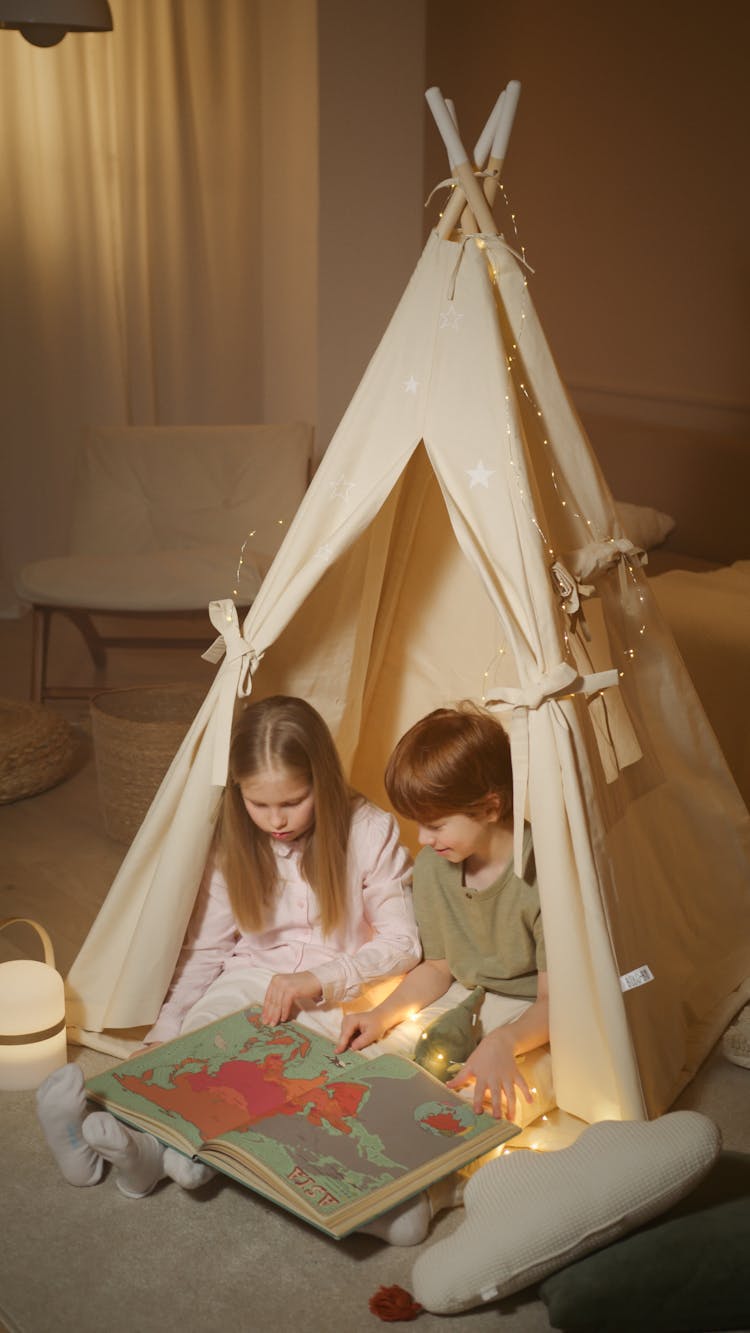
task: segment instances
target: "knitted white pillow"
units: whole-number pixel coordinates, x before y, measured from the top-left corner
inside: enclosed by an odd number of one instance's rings
[[[412,1276],[414,1298],[432,1313],[449,1314],[499,1299],[536,1282],[556,1270],[630,1232],[686,1195],[710,1169],[721,1148],[721,1134],[713,1122],[697,1112],[678,1110],[651,1122],[601,1122],[587,1127],[573,1145],[553,1152],[512,1151],[485,1164],[468,1182],[465,1193],[465,1220],[450,1237],[430,1247],[415,1263]]]

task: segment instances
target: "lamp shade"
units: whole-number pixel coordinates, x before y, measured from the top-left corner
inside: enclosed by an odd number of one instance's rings
[[[12,960],[0,964],[0,1090],[23,1090],[37,1088],[49,1074],[67,1062],[64,986],[62,976],[54,969],[54,956],[51,941],[46,931],[35,922],[24,918],[0,919],[0,929],[12,924],[23,922],[32,926],[40,935],[44,948],[45,962],[26,959]]]
[[[18,29],[28,41],[37,46],[52,46],[61,41],[68,31],[80,32],[91,31],[112,31],[113,23],[108,0],[0,0],[0,28]]]

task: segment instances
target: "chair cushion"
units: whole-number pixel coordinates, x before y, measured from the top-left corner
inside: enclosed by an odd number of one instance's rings
[[[746,1273],[750,1248],[750,1155],[723,1151],[707,1176],[685,1199],[650,1225],[546,1278],[538,1291],[547,1308],[551,1325],[571,1333],[620,1333],[623,1328],[643,1333],[701,1333],[705,1330],[750,1329],[750,1284]]]
[[[312,450],[312,429],[303,423],[275,425],[237,426],[138,426],[89,428],[79,468],[69,554],[133,554],[153,550],[236,543],[238,549],[252,531],[259,549],[275,552],[304,495],[307,486]]]
[[[430,1247],[415,1262],[412,1276],[415,1299],[432,1313],[451,1314],[513,1293],[637,1228],[684,1197],[710,1169],[720,1150],[720,1132],[712,1121],[693,1111],[677,1111],[652,1122],[601,1122],[587,1127],[573,1145],[553,1152],[511,1151],[482,1166],[468,1182],[465,1193],[465,1221],[448,1238]]]
[[[16,580],[16,589],[21,599],[35,604],[56,607],[81,607],[91,611],[190,611],[206,609],[211,600],[230,597],[239,605],[249,605],[255,597],[272,558],[257,552],[245,551],[237,582],[240,547],[220,545],[187,549],[158,551],[129,555],[76,555],[33,562],[23,567]]]

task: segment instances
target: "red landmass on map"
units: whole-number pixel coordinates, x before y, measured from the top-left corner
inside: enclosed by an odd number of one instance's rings
[[[206,1060],[197,1069],[195,1059],[187,1059],[175,1067],[168,1088],[149,1082],[150,1069],[143,1076],[123,1074],[116,1076],[122,1087],[169,1112],[174,1112],[195,1126],[204,1141],[234,1129],[241,1131],[276,1115],[303,1115],[314,1124],[327,1123],[343,1134],[352,1133],[346,1118],[356,1114],[368,1090],[364,1084],[335,1082],[326,1086],[326,1074],[322,1073],[314,1078],[293,1078],[286,1071],[281,1054],[270,1053],[260,1062],[230,1059],[212,1074]]]

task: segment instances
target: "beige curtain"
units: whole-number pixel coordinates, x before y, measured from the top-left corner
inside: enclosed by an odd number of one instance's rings
[[[13,574],[21,563],[65,551],[73,474],[82,426],[88,423],[234,424],[262,419],[260,199],[261,159],[261,0],[112,0],[113,34],[68,35],[57,48],[35,49],[14,32],[0,33],[0,380],[3,514],[0,613],[14,614]]]

